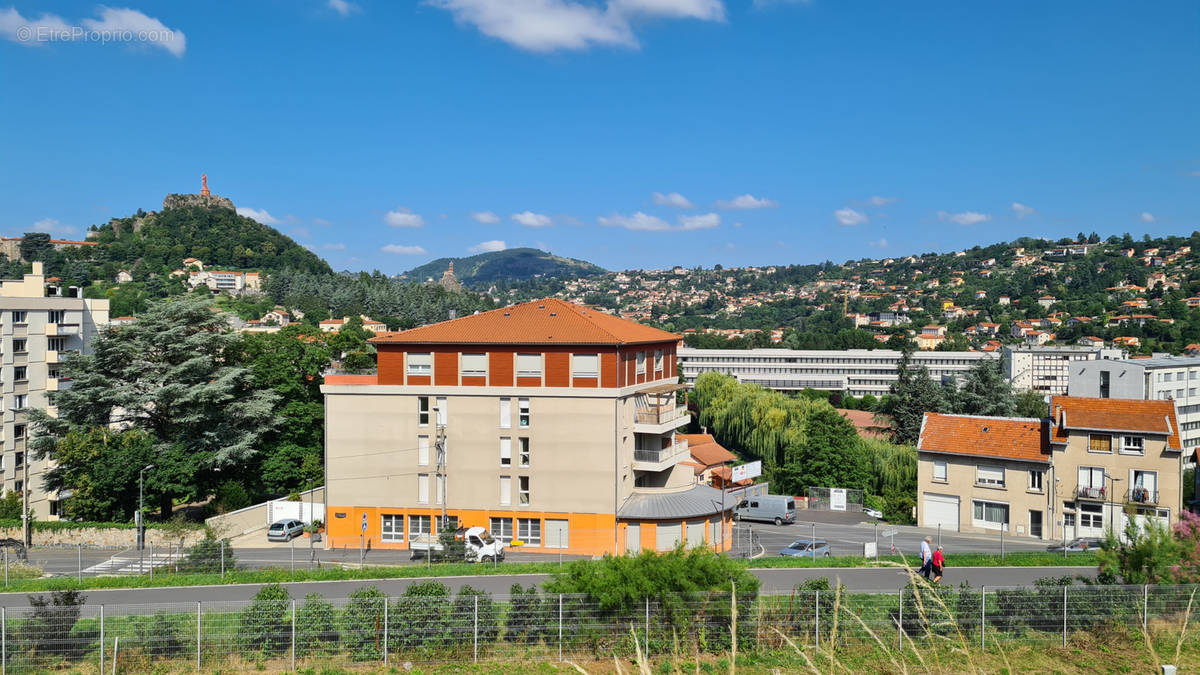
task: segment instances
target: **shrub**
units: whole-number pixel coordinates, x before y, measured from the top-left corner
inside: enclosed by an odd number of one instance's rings
[[[81,657],[95,637],[90,631],[86,634],[73,633],[86,597],[76,590],[51,591],[50,596],[27,596],[33,612],[22,628],[23,639],[35,655],[52,656],[73,660]]]
[[[255,596],[251,605],[241,613],[239,632],[243,653],[260,652],[268,655],[281,653],[290,646],[290,625],[288,614],[290,603],[290,596],[277,582],[263,587]]]
[[[436,649],[450,644],[451,614],[450,590],[439,581],[431,580],[409,585],[402,596],[393,603],[390,609],[389,630],[390,646],[397,650],[406,649]]]
[[[350,652],[351,658],[356,661],[368,661],[379,660],[382,655],[383,625],[383,616],[386,597],[374,585],[352,591],[348,603],[343,612],[342,623],[342,641]]]
[[[236,566],[236,558],[228,539],[222,540],[217,539],[211,529],[206,529],[205,537],[190,548],[187,554],[178,564],[178,571],[185,573],[219,573],[222,569],[222,554],[224,557],[224,570],[233,571]]]
[[[194,655],[194,641],[184,638],[184,623],[188,619],[187,615],[171,614],[160,610],[153,615],[131,617],[132,631],[137,644],[152,657],[168,659]]]
[[[296,650],[298,658],[313,654],[328,654],[336,651],[339,640],[336,612],[332,604],[327,601],[319,594],[306,595],[304,604],[297,610],[296,623]]]
[[[460,645],[470,645],[477,633],[480,645],[491,645],[500,633],[500,620],[498,610],[490,593],[465,585],[459,591],[454,602],[452,614],[453,618],[450,633],[451,640]]]
[[[520,584],[513,584],[510,589],[511,603],[506,624],[505,636],[508,641],[520,644],[536,644],[548,628],[549,615],[545,609],[551,601],[547,597],[544,601],[539,594],[535,585],[531,585],[528,590],[524,590]]]
[[[217,505],[218,513],[225,513],[235,511],[251,505],[252,501],[246,489],[239,483],[232,480],[221,482],[216,491],[214,501]]]

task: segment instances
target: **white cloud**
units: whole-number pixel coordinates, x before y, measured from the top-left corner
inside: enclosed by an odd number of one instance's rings
[[[501,240],[489,240],[470,247],[467,252],[474,253],[478,253],[502,251],[507,249],[506,243]]]
[[[471,25],[485,35],[496,38],[516,47],[535,52],[550,52],[560,50],[581,50],[599,46],[637,48],[638,44],[631,22],[639,18],[666,18],[723,21],[725,14],[723,0],[609,0],[605,6],[578,0],[426,0],[427,4],[450,12],[457,23]]]
[[[511,220],[526,227],[536,228],[545,227],[552,225],[552,219],[548,216],[532,212],[528,210],[520,213],[515,213],[510,216]]]
[[[884,206],[895,202],[898,200],[894,197],[872,196],[868,199],[868,203],[874,206]]]
[[[346,17],[360,10],[358,5],[347,0],[328,0],[328,7],[341,16]]]
[[[84,19],[80,25],[72,25],[55,15],[44,13],[36,20],[25,19],[13,7],[0,12],[0,37],[30,46],[38,46],[59,42],[84,42],[98,44],[127,42],[161,47],[177,57],[182,57],[186,50],[186,37],[181,31],[169,29],[158,20],[134,9],[99,6],[98,11],[99,18]]]
[[[283,221],[274,217],[264,209],[258,210],[248,207],[237,207],[236,212],[240,215],[254,220],[265,225],[281,225]]]
[[[310,231],[306,228],[302,227],[297,227],[299,228],[294,228],[288,232],[289,236],[296,238],[303,239],[310,239],[312,236]]]
[[[46,218],[35,222],[29,231],[34,232],[42,232],[50,234],[57,234],[61,235],[73,233],[76,228],[70,225],[62,224],[59,220],[51,218]]]
[[[1034,208],[1018,202],[1013,202],[1011,206],[1012,209],[1019,219],[1032,215],[1036,212]]]
[[[394,227],[422,227],[425,223],[423,217],[419,214],[412,213],[410,209],[403,207],[398,207],[396,210],[388,211],[385,215],[384,219],[387,224]]]
[[[686,209],[694,208],[694,204],[681,194],[677,192],[673,192],[665,194],[658,192],[654,192],[652,196],[655,204],[665,206],[669,206],[677,208]]]
[[[491,211],[483,211],[481,212],[471,212],[470,217],[474,220],[482,224],[494,224],[499,222],[501,218]]]
[[[330,226],[333,224],[329,221],[321,218],[312,218],[312,224],[320,226]]]
[[[1154,215],[1148,212],[1142,212],[1140,216],[1140,221],[1147,223],[1153,223],[1157,220]]]
[[[876,248],[883,248],[888,246],[887,238],[880,238],[879,240],[871,241],[867,242],[869,247]]]
[[[427,254],[427,250],[420,246],[412,246],[393,244],[389,244],[381,247],[380,251],[387,253],[401,255],[423,255]]]
[[[346,245],[343,243],[327,243],[322,246],[323,249],[333,251],[341,251],[346,249]]]
[[[853,209],[847,207],[838,210],[834,212],[835,217],[842,226],[853,226],[869,222],[869,218],[864,214]]]
[[[745,194],[728,201],[717,201],[718,208],[727,209],[755,209],[773,207],[777,207],[779,202],[764,198],[757,198],[750,194]]]
[[[961,225],[973,225],[988,221],[992,218],[990,215],[977,212],[971,212],[951,213],[944,211],[938,211],[937,213],[939,220],[948,220]]]
[[[614,214],[609,217],[601,217],[597,219],[602,226],[619,227],[634,231],[668,232],[673,231],[692,231],[717,227],[720,223],[720,216],[714,213],[692,216],[679,216],[675,226],[662,219],[639,211],[629,216]]]

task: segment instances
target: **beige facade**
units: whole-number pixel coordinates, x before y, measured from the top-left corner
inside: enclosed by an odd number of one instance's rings
[[[932,528],[941,526],[944,530],[977,533],[996,532],[1002,529],[1013,535],[1052,538],[1049,529],[1050,494],[1047,489],[1050,473],[1050,464],[1000,458],[984,459],[974,456],[960,456],[942,453],[921,453],[918,468],[918,522],[920,526]],[[1003,524],[989,519],[997,511],[996,506],[1003,506],[1008,514]],[[956,509],[950,518],[950,508]]]

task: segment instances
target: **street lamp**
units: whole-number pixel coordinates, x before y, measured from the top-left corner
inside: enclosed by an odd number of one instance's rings
[[[1116,490],[1115,483],[1123,479],[1111,475],[1106,471],[1103,477],[1113,482],[1112,483],[1112,488],[1108,496],[1109,505],[1110,531],[1110,536],[1115,536],[1114,533],[1115,507],[1113,496]]]
[[[143,503],[144,497],[144,473],[155,467],[152,463],[139,470],[139,491],[138,510],[136,515],[138,535],[138,548],[140,552],[144,547],[144,507]]]

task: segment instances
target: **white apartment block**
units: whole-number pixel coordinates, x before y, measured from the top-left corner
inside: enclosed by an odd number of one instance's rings
[[[1071,364],[1070,395],[1103,398],[1118,398],[1174,401],[1183,449],[1187,451],[1200,447],[1200,357],[1181,357],[1158,355],[1151,358],[1102,361],[1094,363],[1080,362]]]
[[[91,342],[97,331],[109,324],[109,301],[105,299],[83,299],[75,287],[64,291],[56,286],[46,284],[41,262],[33,262],[33,274],[25,275],[24,280],[0,280],[0,392],[3,398],[0,440],[0,480],[5,491],[28,491],[29,507],[38,520],[54,520],[58,518],[59,495],[45,492],[42,483],[43,474],[52,466],[48,460],[31,460],[27,446],[29,435],[28,410],[34,408],[55,409],[48,404],[47,394],[69,386],[69,381],[60,377],[60,364],[69,354],[90,352]]]
[[[680,372],[690,386],[702,372],[716,372],[732,375],[740,381],[780,391],[796,391],[807,389],[844,392],[854,396],[872,395],[881,398],[898,379],[898,367],[903,352],[892,350],[797,350],[764,348],[744,350],[721,350],[680,347],[677,352]],[[911,354],[912,367],[925,367],[936,382],[960,378],[978,362],[997,358],[999,354],[988,352],[916,351]]]
[[[1006,346],[1003,351],[1004,373],[1015,391],[1033,391],[1047,395],[1066,395],[1069,388],[1070,366],[1074,361],[1105,359],[1122,359],[1126,355],[1122,350],[1099,347],[1071,346],[1050,347],[1042,346]]]

